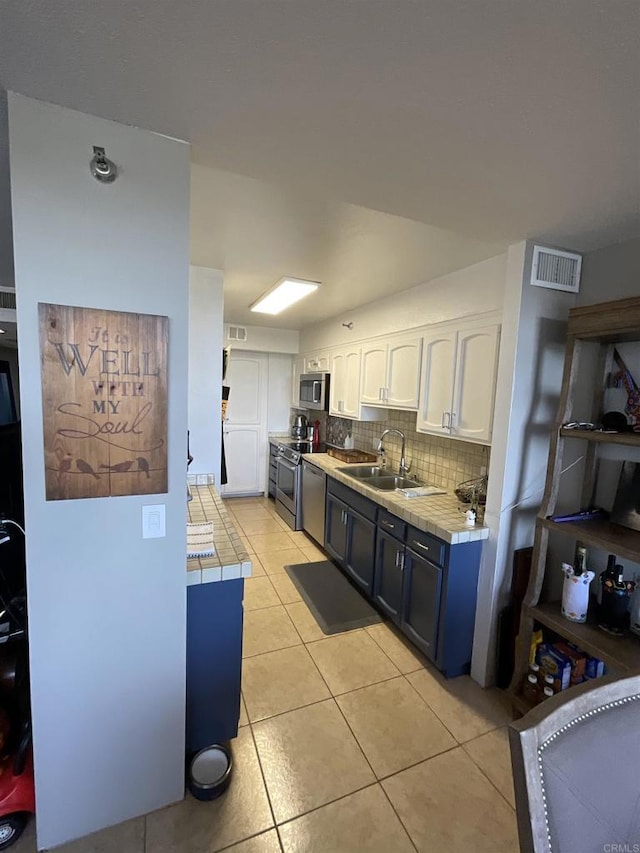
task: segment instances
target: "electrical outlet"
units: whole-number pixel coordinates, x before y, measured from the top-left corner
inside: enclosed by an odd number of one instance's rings
[[[142,534],[143,538],[162,538],[166,535],[165,512],[165,505],[146,505],[142,507]]]

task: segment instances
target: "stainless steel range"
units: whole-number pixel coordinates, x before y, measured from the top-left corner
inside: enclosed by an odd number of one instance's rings
[[[298,441],[293,440],[279,444],[276,459],[276,509],[278,513],[293,530],[302,530],[302,502],[301,498],[302,488],[302,454],[317,452],[324,452],[326,448],[325,444],[315,445],[308,441]]]

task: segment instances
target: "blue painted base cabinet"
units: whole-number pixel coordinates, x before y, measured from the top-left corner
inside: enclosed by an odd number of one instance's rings
[[[477,595],[477,588],[482,542],[451,545],[436,537],[413,527],[353,490],[329,478],[327,490],[326,549],[334,560],[388,618],[449,678],[470,670]]]
[[[186,746],[188,755],[211,744],[227,741],[237,736],[240,708],[244,580],[238,579],[187,586],[186,690]]]

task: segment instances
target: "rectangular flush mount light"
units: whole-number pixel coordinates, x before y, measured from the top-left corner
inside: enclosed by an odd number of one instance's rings
[[[320,283],[287,277],[282,279],[262,297],[250,306],[250,311],[274,315],[278,314],[319,288]]]

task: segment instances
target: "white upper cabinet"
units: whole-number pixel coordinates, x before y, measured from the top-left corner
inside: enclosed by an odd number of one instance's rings
[[[425,335],[423,346],[422,381],[421,398],[417,421],[417,430],[449,435],[451,405],[455,375],[457,344],[457,331],[446,331]]]
[[[451,420],[451,434],[463,439],[487,443],[491,441],[500,330],[499,324],[478,329],[462,329],[458,335],[456,366],[456,377]]]
[[[422,369],[422,388],[416,430],[482,443],[490,443],[491,438],[500,330],[499,324],[485,325],[467,323],[441,331],[433,331],[425,335]]]
[[[422,336],[412,337],[401,336],[364,345],[362,349],[362,379],[360,400],[362,404],[412,410],[418,409],[420,367],[422,340]]]
[[[304,368],[304,373],[330,372],[330,356],[328,352],[318,352],[305,357]]]
[[[359,347],[336,351],[333,355],[331,361],[330,402],[330,414],[341,417],[356,419],[360,417],[360,405],[359,394],[360,386],[361,352]]]

